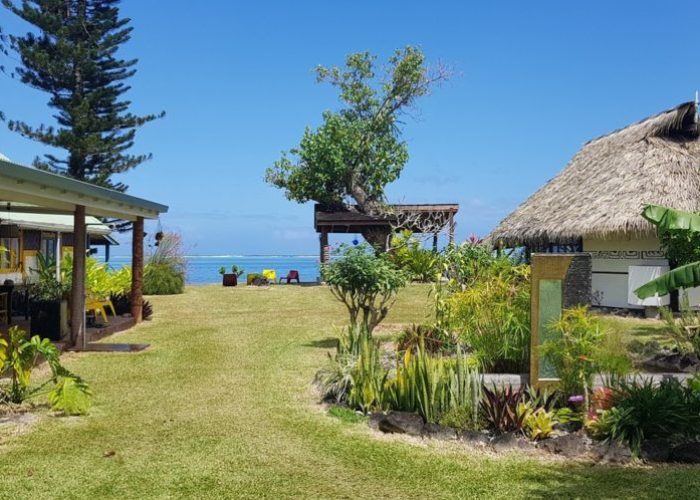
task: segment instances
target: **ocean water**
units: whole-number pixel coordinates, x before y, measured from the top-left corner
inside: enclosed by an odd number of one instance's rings
[[[302,282],[315,282],[320,275],[319,256],[266,256],[218,255],[216,256],[187,256],[187,284],[205,284],[220,283],[222,279],[219,270],[223,265],[228,271],[234,264],[245,270],[245,275],[241,278],[244,282],[246,273],[259,273],[264,269],[275,269],[278,278],[286,276],[290,270],[298,270]],[[131,264],[131,257],[121,256],[111,256],[110,265],[115,268]]]

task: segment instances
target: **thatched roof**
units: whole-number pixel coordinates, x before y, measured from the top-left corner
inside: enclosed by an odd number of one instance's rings
[[[689,102],[586,143],[561,172],[530,197],[496,227],[488,237],[494,245],[517,246],[522,245],[539,246],[550,243],[569,243],[579,238],[641,237],[655,234],[653,227],[639,215],[646,204],[658,204],[688,211],[700,211],[700,142],[698,138],[697,112],[695,103]]]

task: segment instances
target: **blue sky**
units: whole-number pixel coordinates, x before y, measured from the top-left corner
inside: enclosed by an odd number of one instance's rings
[[[420,45],[430,61],[441,61],[455,67],[455,78],[419,103],[415,119],[408,122],[404,135],[411,157],[400,179],[388,188],[390,202],[459,202],[458,239],[485,232],[559,170],[585,141],[690,99],[700,86],[700,56],[697,49],[698,2],[619,1],[557,2],[262,1],[254,2],[172,0],[168,2],[124,0],[121,13],[131,18],[136,31],[122,55],[141,59],[130,96],[135,113],[166,111],[167,117],[140,130],[134,152],[153,152],[153,160],[118,178],[131,186],[130,193],[170,205],[170,212],[162,218],[163,229],[181,231],[189,254],[314,254],[319,244],[312,227],[312,205],[295,205],[262,181],[264,171],[283,151],[297,144],[305,126],[318,126],[322,111],[339,106],[334,89],[314,83],[314,66],[341,64],[348,53],[369,50],[384,58],[399,46]],[[32,123],[51,122],[46,96],[6,77],[0,77],[0,106],[9,118],[20,118]],[[17,162],[28,163],[45,149],[0,127],[0,151]],[[0,25],[13,34],[28,29],[4,11],[0,13]],[[114,253],[128,253],[127,245]]]

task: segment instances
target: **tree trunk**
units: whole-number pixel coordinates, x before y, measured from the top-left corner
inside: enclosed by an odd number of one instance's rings
[[[88,340],[86,336],[84,319],[85,311],[85,284],[86,240],[86,234],[85,217],[86,211],[84,206],[76,206],[74,214],[74,231],[73,254],[72,282],[71,295],[71,334],[70,339],[72,345],[79,349],[85,349]]]
[[[388,227],[377,227],[362,232],[362,235],[367,242],[375,249],[377,253],[383,253],[389,250],[390,238],[392,233],[391,228],[387,226]]]
[[[132,240],[132,276],[131,299],[131,312],[135,322],[138,323],[142,321],[143,313],[143,282],[144,260],[143,250],[144,230],[144,218],[139,216],[133,225]]]

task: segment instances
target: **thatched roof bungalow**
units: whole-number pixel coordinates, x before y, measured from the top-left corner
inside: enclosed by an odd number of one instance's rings
[[[562,246],[593,253],[593,289],[601,305],[615,307],[640,307],[660,302],[642,302],[630,293],[631,287],[666,268],[668,264],[661,252],[654,228],[639,215],[646,204],[664,205],[688,211],[700,211],[700,145],[696,102],[688,102],[586,143],[562,171],[531,196],[493,230],[489,238],[496,245],[509,247],[524,246],[537,251],[552,251]]]

